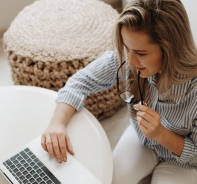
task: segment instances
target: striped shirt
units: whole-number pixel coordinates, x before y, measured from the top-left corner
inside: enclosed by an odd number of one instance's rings
[[[184,83],[180,84],[173,85],[169,92],[179,97],[174,100],[166,99],[165,95],[159,94],[156,85],[156,78],[153,74],[153,76],[148,77],[148,84],[149,96],[146,96],[146,104],[161,115],[161,124],[168,129],[184,137],[184,147],[181,156],[176,155],[155,141],[151,139],[144,136],[137,124],[136,116],[134,116],[130,113],[131,118],[142,144],[154,150],[161,161],[165,161],[172,164],[183,167],[188,169],[197,168],[197,98],[197,76],[191,80]],[[86,67],[80,70],[75,74],[71,77],[70,77],[65,86],[58,91],[58,97],[56,101],[58,103],[62,102],[68,104],[72,106],[79,111],[83,108],[86,97],[93,93],[106,89],[112,86],[116,83],[116,75],[119,64],[116,54],[112,51],[106,51],[103,55],[93,62]],[[189,88],[193,89],[188,92],[188,91]],[[128,110],[130,107],[128,104]]]

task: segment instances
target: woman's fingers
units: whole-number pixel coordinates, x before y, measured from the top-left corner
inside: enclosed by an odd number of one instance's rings
[[[148,113],[150,116],[154,116],[155,115],[155,111],[151,108],[150,107],[145,105],[136,104],[135,103],[134,108],[138,109],[138,112],[141,111]]]
[[[58,136],[58,139],[60,151],[63,161],[66,162],[67,161],[66,146],[65,135],[62,135],[62,134]]]
[[[45,142],[46,144],[45,135],[42,135],[41,140],[41,145],[44,150],[48,152],[47,148]]]
[[[68,135],[67,134],[66,130],[64,125],[60,124],[56,125],[52,124],[50,124],[43,134],[41,138],[41,144],[44,150],[48,152],[51,157],[52,158],[56,157],[57,160],[60,164],[62,161],[66,162],[67,160],[67,149],[73,156],[74,154],[74,152]]]
[[[57,136],[53,136],[52,138],[52,142],[53,150],[55,154],[55,156],[58,162],[61,163],[62,162],[62,158],[60,149],[59,142]]]
[[[69,136],[66,136],[66,142],[67,150],[68,150],[70,154],[74,155],[75,154],[73,150],[73,147],[70,140]]]
[[[151,121],[153,117],[148,114],[147,113],[142,111],[139,111],[136,113],[138,118],[139,117],[140,117],[149,122]]]
[[[47,149],[48,152],[51,158],[54,158],[55,155],[53,150],[53,146],[52,139],[50,135],[46,135],[45,138],[46,142],[45,142]]]
[[[68,150],[70,154],[74,155],[75,154],[73,150],[73,149],[69,136],[64,134],[54,135],[47,134],[43,134],[41,138],[41,144],[44,150],[48,152],[51,158],[57,157],[56,158],[59,163],[63,162],[62,161],[66,162],[67,160],[67,150]]]
[[[137,116],[138,124],[138,125],[142,126],[146,129],[148,129],[146,130],[150,129],[151,125],[150,123],[140,116]]]

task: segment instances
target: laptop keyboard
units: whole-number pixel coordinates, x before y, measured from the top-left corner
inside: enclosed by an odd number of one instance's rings
[[[24,184],[60,184],[61,182],[51,173],[35,155],[29,148],[27,148],[12,157],[4,162],[3,163],[6,167],[16,179],[19,183]]]

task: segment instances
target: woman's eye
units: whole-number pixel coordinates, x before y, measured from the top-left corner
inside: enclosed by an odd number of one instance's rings
[[[140,56],[145,56],[147,54],[141,53],[136,53]]]

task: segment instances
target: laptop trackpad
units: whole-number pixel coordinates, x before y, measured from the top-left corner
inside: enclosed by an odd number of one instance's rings
[[[11,183],[2,172],[0,169],[0,184],[11,184]]]
[[[56,159],[51,159],[48,155],[42,158],[41,161],[58,179],[62,183],[71,184],[69,183],[75,184],[82,183],[86,184],[94,182],[92,183],[97,184],[98,183],[102,184],[93,176],[93,174],[88,171],[77,159],[68,153],[67,154],[67,162],[59,164]]]

